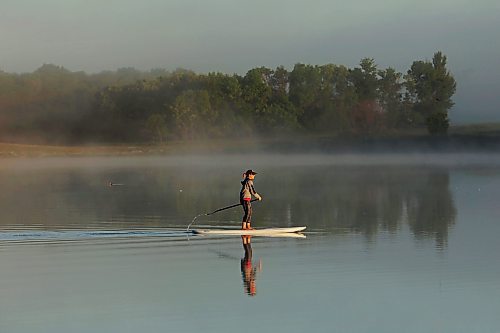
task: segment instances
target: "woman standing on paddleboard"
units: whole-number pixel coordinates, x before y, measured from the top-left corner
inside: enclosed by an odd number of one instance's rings
[[[252,210],[251,203],[252,195],[259,200],[262,200],[262,197],[255,191],[253,183],[254,178],[257,173],[250,169],[243,174],[244,180],[241,181],[242,187],[240,193],[240,202],[243,206],[244,214],[242,221],[242,230],[252,230],[251,224],[251,220]]]

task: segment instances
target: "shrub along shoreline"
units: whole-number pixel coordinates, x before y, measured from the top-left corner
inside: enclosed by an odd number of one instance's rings
[[[297,63],[290,70],[280,66],[274,69],[263,67],[250,69],[245,75],[218,73],[202,74],[187,70],[142,72],[132,69],[126,69],[89,75],[83,72],[72,72],[61,67],[47,64],[32,73],[12,74],[0,71],[0,141],[43,142],[53,144],[81,144],[87,142],[128,144],[162,143],[169,142],[232,138],[272,137],[279,135],[371,136],[388,134],[392,131],[425,130],[432,134],[446,134],[449,126],[448,112],[453,105],[452,97],[456,89],[455,79],[447,68],[447,57],[440,52],[436,52],[431,60],[415,60],[405,74],[390,68],[379,68],[374,59],[364,57],[354,69],[336,64],[313,65]]]

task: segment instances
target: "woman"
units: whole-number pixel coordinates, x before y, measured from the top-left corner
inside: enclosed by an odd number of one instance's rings
[[[252,230],[251,224],[251,220],[252,210],[251,203],[252,195],[260,201],[262,198],[254,189],[253,181],[257,173],[250,169],[246,171],[243,175],[244,179],[245,180],[241,181],[242,187],[240,193],[240,202],[243,207],[244,215],[242,221],[242,230]]]

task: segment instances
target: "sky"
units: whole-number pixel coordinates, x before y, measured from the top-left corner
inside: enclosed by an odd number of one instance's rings
[[[203,73],[214,71],[243,74],[251,68],[263,66],[273,68],[281,64],[290,70],[295,63],[320,64],[330,63],[355,67],[363,57],[373,58],[381,70],[390,66],[405,74],[414,60],[431,60],[435,51],[442,51],[448,58],[448,67],[457,80],[457,91],[453,99],[456,104],[450,112],[450,120],[455,124],[500,121],[500,0],[387,0],[383,1],[367,0],[245,0],[43,0],[0,0],[0,70],[7,72],[31,72],[46,63],[62,66],[70,70],[92,73],[124,67],[132,67],[142,70],[161,68],[172,70],[181,67]]]

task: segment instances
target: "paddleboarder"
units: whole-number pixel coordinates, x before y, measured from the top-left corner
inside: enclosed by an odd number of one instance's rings
[[[243,173],[243,178],[245,178],[241,181],[242,187],[240,193],[240,202],[242,206],[244,211],[244,215],[242,221],[242,230],[252,230],[251,223],[252,210],[251,203],[252,196],[253,196],[260,201],[262,198],[255,190],[253,183],[254,178],[257,173],[250,169]]]

